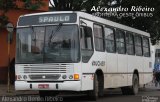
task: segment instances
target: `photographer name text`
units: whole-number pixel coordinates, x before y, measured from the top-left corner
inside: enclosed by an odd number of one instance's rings
[[[123,12],[130,12],[128,11],[135,12],[154,12],[155,10],[155,8],[146,6],[145,7],[141,6],[131,6],[130,9],[126,7],[118,6],[120,7],[108,7],[110,8],[105,7],[97,6],[98,7],[94,6],[91,8],[91,11],[98,12],[111,12],[109,11],[116,12],[120,12],[118,11]]]

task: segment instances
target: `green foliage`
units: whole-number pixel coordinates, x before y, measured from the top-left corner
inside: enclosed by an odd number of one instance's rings
[[[23,0],[24,4],[24,8],[32,10],[34,10],[38,9],[42,6],[44,6],[44,3],[40,0],[36,0],[33,4],[32,0]]]
[[[4,16],[6,15],[1,15],[0,18],[0,29],[5,27],[5,26],[8,22],[8,17]]]
[[[160,12],[159,14],[160,8],[160,0],[156,0],[152,1],[153,0],[123,0],[121,6],[126,7],[136,6],[153,7],[155,8],[155,11],[153,13],[153,17],[137,17],[136,19],[128,18],[130,17],[119,19],[114,19],[115,21],[117,20],[117,22],[130,26],[131,26],[138,29],[149,32],[151,35],[152,40],[152,44],[155,44],[159,39],[160,41],[160,21],[159,23],[160,19]]]
[[[0,15],[0,29],[5,27],[5,26],[8,22],[8,17],[6,16],[5,15],[6,12],[8,12],[8,10],[12,9],[16,9],[17,8],[16,1],[17,0],[0,0],[0,11],[3,11],[3,14]],[[40,0],[36,0],[33,4],[32,0],[23,0],[24,4],[23,8],[24,6],[24,10],[25,9],[35,10],[41,8],[39,7],[44,6],[44,3]]]
[[[16,7],[15,1],[11,0],[0,0],[0,10],[4,10],[2,11],[7,12],[8,10]]]
[[[5,15],[6,12],[10,9],[14,8],[16,5],[14,4],[16,3],[11,0],[7,0],[7,2],[4,0],[0,0],[0,10],[3,11],[3,14],[0,15],[0,29],[4,28],[5,26],[8,22],[8,17],[6,16]]]
[[[153,17],[148,18],[142,17],[138,17],[134,19],[130,17],[121,18],[113,17],[107,17],[104,19],[108,19],[125,25],[130,26],[134,28],[136,28],[150,33],[151,35],[153,45],[154,44],[159,40],[160,40],[160,6],[160,0],[153,0],[155,1],[149,0],[116,0],[118,4],[114,7],[119,6],[131,8],[129,7],[134,6],[154,7],[155,9],[155,11],[153,13]],[[110,7],[108,4],[110,2],[114,0],[52,0],[54,1],[54,5],[53,10],[64,11],[71,11],[69,10],[76,11],[81,11],[83,10],[88,13],[92,13],[91,10],[91,9],[93,6]]]
[[[71,11],[69,10],[75,11],[86,10],[87,12],[91,12],[90,11],[92,7],[92,6],[96,5],[94,6],[98,6],[98,3],[99,5],[101,0],[49,0],[54,2],[54,5],[52,9],[58,11],[63,11],[61,10],[66,11]]]

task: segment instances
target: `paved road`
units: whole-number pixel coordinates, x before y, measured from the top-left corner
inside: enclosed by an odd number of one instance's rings
[[[160,102],[160,90],[156,89],[141,89],[138,95],[134,96],[135,95],[122,95],[121,91],[119,90],[121,89],[116,89],[114,90],[107,90],[105,93],[104,97],[98,99],[97,102]],[[77,96],[73,97],[73,96],[68,97],[70,96],[64,98],[65,101],[80,102],[88,102],[88,100],[86,96]]]
[[[160,102],[160,89],[153,89],[147,88],[145,89],[141,89],[138,95],[135,96],[131,95],[122,95],[120,89],[108,90],[106,90],[104,97],[102,97],[96,101],[99,102]],[[65,102],[89,102],[88,97],[85,95],[78,95],[80,94],[76,95],[75,94],[69,95],[71,94],[67,95],[63,95],[63,94],[58,97],[59,102],[60,101]],[[0,100],[2,102],[18,102],[19,100],[14,101],[14,99],[9,99],[8,101],[6,97],[6,100],[5,97],[1,97],[4,98]],[[40,97],[37,95],[18,95],[15,97]],[[32,102],[33,100],[31,101],[24,101],[27,102]],[[56,98],[51,100],[55,100],[55,102],[56,102]],[[38,102],[40,101],[36,101],[34,102]]]
[[[98,102],[160,102],[160,85],[159,88],[156,88],[153,83],[151,83],[147,85],[145,89],[140,89],[139,93],[138,94],[134,96],[135,95],[122,95],[121,91],[120,89],[106,90],[105,93],[104,97],[99,98],[97,101]],[[62,94],[57,97],[53,97],[48,100],[54,100],[54,102],[60,102],[58,101],[63,102],[89,102],[88,97],[86,95],[78,94]],[[5,96],[1,97],[0,98],[0,102],[20,102],[20,98],[24,99],[22,100],[26,99],[26,101],[24,102],[33,102],[34,99],[34,102],[41,102],[39,101],[36,100],[40,100],[39,95],[37,95],[37,93],[29,95],[24,93],[25,94],[21,93],[23,94],[16,94],[18,95],[11,97],[12,96],[8,97]],[[4,91],[2,90],[0,90],[0,91]],[[40,101],[42,102],[44,101]]]

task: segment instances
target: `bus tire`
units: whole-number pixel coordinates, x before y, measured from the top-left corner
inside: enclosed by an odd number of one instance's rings
[[[104,78],[103,77],[99,77],[98,80],[99,84],[98,82],[99,86],[98,84],[99,87],[98,92],[99,90],[98,95],[99,97],[103,97],[104,95]]]
[[[92,100],[96,101],[98,98],[99,86],[98,82],[99,84],[97,74],[95,74],[94,77],[93,86],[93,90],[89,91],[88,94],[90,100]]]
[[[134,74],[133,76],[132,83],[131,94],[134,95],[138,94],[139,88],[139,79],[137,74]]]
[[[129,94],[130,90],[129,92],[130,88],[128,87],[122,87],[121,90],[123,95],[129,95],[130,93]]]
[[[138,93],[139,87],[139,79],[137,74],[133,74],[132,85],[131,87],[126,86],[128,87],[122,87],[121,90],[123,95],[136,95]]]

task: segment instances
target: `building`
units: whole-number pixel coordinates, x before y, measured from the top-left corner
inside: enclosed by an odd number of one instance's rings
[[[0,84],[4,84],[8,82],[7,81],[8,77],[7,79],[8,74],[7,76],[8,70],[8,63],[9,61],[8,60],[10,56],[10,64],[12,67],[10,67],[10,76],[11,76],[10,78],[13,84],[15,76],[14,73],[14,69],[13,64],[14,66],[15,56],[16,40],[16,34],[15,29],[13,35],[13,40],[10,47],[11,51],[10,49],[10,55],[9,57],[8,54],[8,46],[7,39],[8,33],[6,29],[4,28],[3,30],[1,27],[0,32]],[[48,11],[49,7],[49,1],[47,0],[40,0],[42,1],[44,5],[42,6],[38,9],[34,10],[24,9],[23,5],[24,5],[22,1],[18,0],[16,2],[16,3],[18,7],[18,9],[14,9],[10,10],[6,13],[6,15],[8,18],[10,23],[12,23],[16,28],[16,24],[18,19],[20,15],[29,14],[27,13],[32,13],[43,12]],[[2,16],[3,11],[0,11],[0,16]]]

